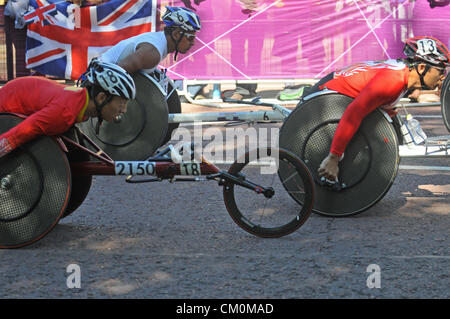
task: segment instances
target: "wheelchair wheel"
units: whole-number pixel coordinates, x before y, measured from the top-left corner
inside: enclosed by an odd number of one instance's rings
[[[441,106],[441,110],[445,126],[450,133],[450,81],[450,77],[448,76],[447,76],[443,83],[440,96]]]
[[[127,107],[127,111],[124,115],[120,123],[109,123],[104,120],[97,135],[95,131],[97,119],[93,118],[83,123],[79,124],[80,129],[114,160],[144,160],[151,156],[160,146],[167,132],[168,124],[168,106],[164,96],[159,90],[153,82],[138,72],[132,75],[136,86],[136,99],[128,102]]]
[[[324,215],[337,217],[353,215],[363,212],[379,201],[390,188],[397,174],[400,157],[399,158],[398,140],[393,126],[382,112],[377,110],[365,118],[361,124],[359,129],[347,147],[343,158],[339,164],[339,181],[345,184],[345,188],[339,191],[335,191],[325,186],[320,186],[317,171],[323,159],[328,155],[333,137],[339,121],[346,108],[353,101],[349,97],[337,93],[320,95],[308,100],[293,111],[285,121],[280,131],[280,147],[288,149],[301,158],[307,165],[316,183],[315,187],[316,193],[314,205],[314,212]],[[290,193],[298,202],[303,202],[302,198],[294,193]],[[288,174],[280,170],[281,175]]]
[[[272,190],[274,194],[270,198],[235,183],[228,181],[224,183],[224,198],[227,210],[236,224],[249,233],[261,237],[279,237],[287,235],[293,232],[303,225],[310,215],[313,203],[314,187],[312,178],[305,164],[293,154],[285,150],[269,148],[246,153],[244,157],[236,161],[230,168],[228,172],[239,179],[247,181]],[[291,198],[288,192],[294,193],[303,199],[302,204]],[[277,172],[282,169],[287,176],[280,177]],[[290,189],[287,193],[285,184],[289,185]]]
[[[71,194],[69,202],[67,207],[62,217],[63,218],[67,217],[79,207],[84,201],[88,194],[92,184],[92,176],[77,176],[72,173],[72,179]],[[88,153],[76,148],[69,144],[70,145],[65,145],[68,147],[69,151],[67,155],[70,166],[74,162],[88,161],[91,159]],[[81,144],[81,145],[85,146],[82,140],[78,136],[77,132],[74,128],[69,131],[65,135]]]
[[[58,222],[65,210],[69,201],[71,186],[71,174],[68,161],[64,153],[54,139],[44,136],[28,143],[8,154],[0,159],[0,248],[16,248],[25,246],[37,241],[45,236]],[[5,132],[20,123],[22,119],[12,115],[0,115],[0,134]]]
[[[179,96],[176,90],[174,90],[167,101],[168,109],[168,110],[170,114],[177,114],[181,113],[181,104]],[[172,134],[173,131],[178,128],[179,124],[180,123],[171,123],[169,124],[168,125],[168,129],[166,135],[163,139],[162,145],[166,144],[171,138]],[[168,92],[171,92],[173,88],[172,84],[169,82],[168,88]]]

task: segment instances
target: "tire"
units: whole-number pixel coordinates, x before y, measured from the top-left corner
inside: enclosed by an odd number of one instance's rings
[[[17,248],[29,245],[41,239],[55,227],[65,210],[69,202],[71,187],[71,173],[69,164],[66,156],[54,138],[42,136],[23,145],[0,159],[0,248]],[[23,121],[13,115],[0,115],[0,135]]]
[[[449,94],[450,88],[450,76],[447,76],[443,83],[441,91],[440,99],[441,103],[441,111],[444,123],[448,131],[450,132],[450,92]]]
[[[346,108],[353,101],[349,97],[335,93],[318,95],[306,101],[295,109],[284,122],[280,130],[279,141],[281,147],[287,149],[296,155],[306,163],[316,183],[315,188],[315,201],[313,211],[324,216],[335,217],[342,217],[355,215],[363,212],[374,205],[383,198],[392,185],[397,175],[400,158],[399,153],[398,138],[393,125],[380,110],[375,110],[364,119],[355,135],[347,146],[343,159],[339,162],[339,181],[346,185],[341,191],[335,191],[325,186],[320,185],[320,179],[317,172],[321,162],[328,154],[336,128]],[[298,202],[302,202],[302,198],[297,198]]]
[[[181,102],[178,94],[176,90],[174,90],[167,101],[166,100],[168,107],[169,114],[177,114],[181,113]],[[170,141],[172,134],[173,131],[179,127],[179,123],[169,123],[168,126],[166,135],[163,139],[161,146],[165,144],[169,141]],[[168,93],[172,91],[173,87],[171,83],[169,83],[168,89]]]
[[[248,232],[259,237],[274,238],[285,236],[295,231],[305,223],[312,211],[314,199],[314,187],[313,180],[306,165],[296,156],[291,152],[281,149],[268,148],[270,149],[258,149],[258,153],[250,151],[230,167],[228,173],[239,178],[244,178],[241,174],[245,172],[245,180],[266,187],[272,187],[275,193],[273,197],[269,199],[262,194],[258,194],[254,191],[245,188],[230,181],[224,182],[224,201],[229,214],[237,225]],[[273,158],[279,158],[279,168],[254,165],[254,158],[262,162],[269,156]],[[303,203],[301,204],[294,200],[286,191],[284,183],[290,182],[290,190],[302,193]],[[290,172],[289,180],[283,180],[279,178],[278,172],[281,167]],[[263,168],[272,171],[272,175],[267,171],[262,171]],[[293,184],[298,185],[294,190]]]
[[[71,195],[70,200],[66,209],[62,217],[60,218],[65,218],[75,211],[84,201],[88,194],[92,185],[93,176],[77,176],[72,173],[72,184]],[[67,146],[69,150],[67,156],[70,164],[76,162],[88,161],[91,159],[88,153],[73,146],[69,144]],[[74,128],[69,131],[65,135],[73,140],[77,141],[83,146],[85,146],[83,142],[79,137]]]
[[[153,155],[156,150],[161,146],[163,139],[166,135],[168,124],[168,107],[164,96],[155,84],[144,75],[138,72],[132,75],[136,85],[136,99],[128,101],[127,110],[120,123],[110,123],[103,121],[98,135],[95,131],[97,122],[97,118],[92,118],[85,122],[76,125],[97,145],[114,160],[118,161],[122,160],[135,161],[144,160]]]
[[[86,198],[89,192],[92,185],[92,176],[82,176],[78,177],[74,176],[72,178],[72,192],[69,203],[64,213],[61,218],[65,218],[71,214],[77,209],[79,208]]]

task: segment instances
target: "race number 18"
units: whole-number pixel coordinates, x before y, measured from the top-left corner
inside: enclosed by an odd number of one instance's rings
[[[200,163],[196,162],[193,162],[185,163],[184,162],[180,164],[180,171],[181,175],[190,175],[197,176],[201,175],[201,168]]]

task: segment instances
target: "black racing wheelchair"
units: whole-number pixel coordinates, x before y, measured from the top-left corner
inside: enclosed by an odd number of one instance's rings
[[[359,129],[347,147],[343,157],[339,164],[339,183],[324,182],[317,174],[318,169],[323,159],[328,155],[333,137],[339,121],[348,105],[354,100],[349,97],[327,89],[323,91],[313,91],[304,97],[292,112],[279,105],[267,103],[262,103],[257,99],[245,102],[223,98],[225,102],[270,106],[284,116],[279,135],[279,146],[290,151],[303,160],[308,167],[313,177],[315,185],[315,198],[313,211],[323,216],[336,217],[350,216],[364,212],[382,199],[389,190],[397,175],[401,158],[424,158],[435,157],[446,158],[450,157],[450,135],[444,136],[428,137],[422,145],[415,145],[399,114],[392,118],[382,110],[378,109],[367,116],[362,122]],[[441,110],[445,126],[450,132],[450,77],[446,77],[441,92]],[[290,193],[296,200],[302,202],[294,193]],[[282,168],[279,176],[285,176]]]

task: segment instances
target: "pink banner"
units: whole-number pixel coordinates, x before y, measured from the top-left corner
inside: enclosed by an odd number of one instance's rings
[[[450,20],[450,7],[438,7],[431,9],[427,0],[408,1],[404,0],[227,0],[182,0],[166,1],[160,0],[158,3],[163,13],[166,5],[190,7],[198,12],[202,22],[202,29],[198,34],[196,44],[187,54],[178,56],[178,61],[173,61],[173,54],[164,62],[172,78],[193,79],[276,79],[299,78],[319,78],[338,68],[360,61],[403,57],[402,53],[403,41],[412,35],[433,35],[446,44],[449,44],[450,32],[446,26]]]

